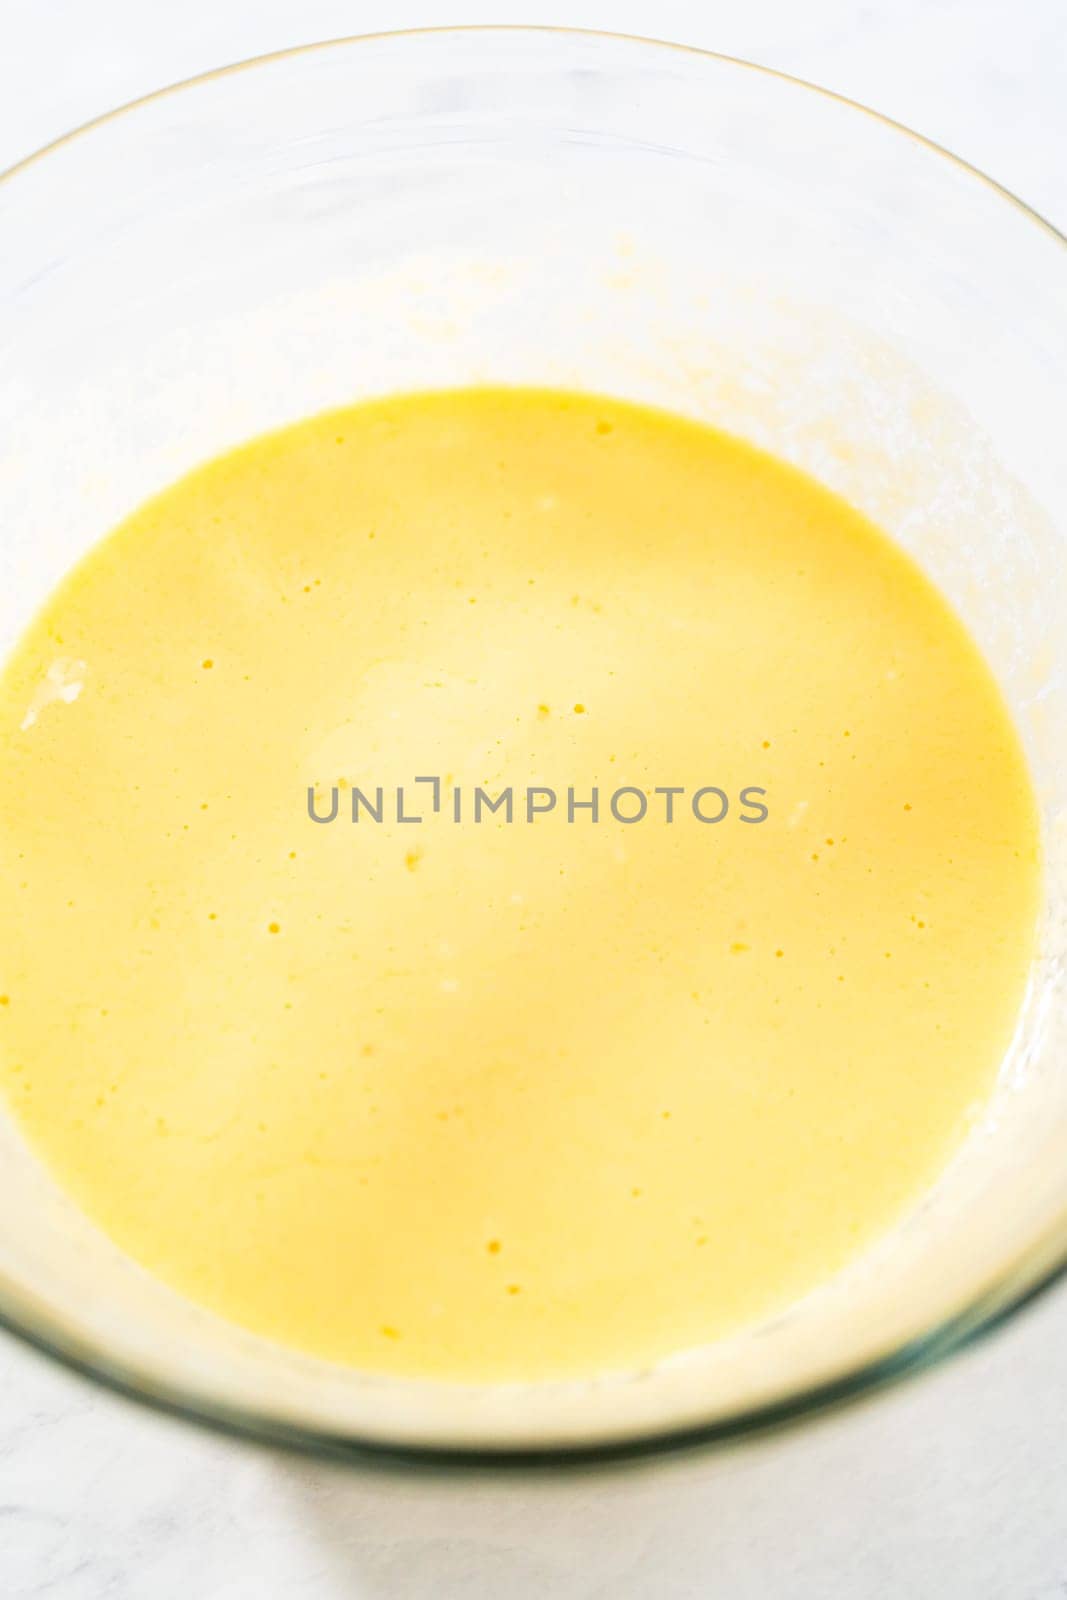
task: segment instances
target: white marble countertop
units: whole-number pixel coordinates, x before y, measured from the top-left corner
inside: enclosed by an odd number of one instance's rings
[[[528,1481],[357,1475],[217,1439],[108,1396],[5,1339],[0,1344],[0,1600],[48,1594],[59,1600],[429,1600],[678,1600],[695,1596],[742,1600],[1053,1600],[1067,1596],[1067,1291],[1061,1288],[989,1342],[933,1375],[827,1421],[700,1459],[598,1475]],[[847,93],[926,133],[992,174],[1061,226],[1067,228],[1067,7],[1062,0],[525,0],[180,0],[0,0],[0,168],[105,108],[217,64],[312,39],[384,28],[457,22],[538,21],[659,35],[762,61]]]

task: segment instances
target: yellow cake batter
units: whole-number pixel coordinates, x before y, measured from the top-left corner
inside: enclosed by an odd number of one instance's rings
[[[192,474],[142,508],[79,564],[27,633],[0,683],[0,1082],[26,1136],[79,1203],[138,1261],[186,1295],[271,1338],[369,1369],[468,1379],[527,1379],[632,1368],[768,1315],[822,1282],[895,1221],[935,1178],[993,1086],[1026,983],[1039,890],[1036,808],[1018,741],[991,677],[959,623],[915,566],[860,515],[800,473],[730,437],[652,410],[576,394],[516,389],[414,395],[337,411],[259,439]],[[515,805],[472,817],[475,788]]]

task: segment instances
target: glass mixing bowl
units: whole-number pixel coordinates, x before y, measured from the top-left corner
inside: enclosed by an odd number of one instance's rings
[[[0,1126],[0,1315],[11,1330],[115,1388],[221,1427],[363,1460],[379,1450],[442,1458],[557,1461],[720,1437],[815,1410],[931,1363],[1001,1319],[1061,1272],[1067,1252],[1067,1083],[1063,995],[1067,890],[1067,566],[1062,535],[1067,519],[1067,260],[1062,239],[1003,191],[919,138],[834,96],[737,61],[634,39],[537,29],[456,30],[342,40],[211,74],[104,118],[19,166],[0,183],[0,644],[5,650],[68,567],[130,508],[196,463],[259,431],[365,394],[484,381],[568,385],[660,404],[739,433],[799,464],[869,513],[918,559],[968,623],[999,678],[1025,740],[1044,815],[1047,897],[1033,981],[996,1097],[935,1189],[878,1249],[777,1320],[622,1379],[481,1387],[375,1378],[278,1348],[192,1306],[133,1266],[65,1199],[6,1123]]]

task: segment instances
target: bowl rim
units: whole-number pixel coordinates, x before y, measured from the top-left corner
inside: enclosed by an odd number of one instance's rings
[[[111,1360],[103,1346],[68,1329],[48,1313],[38,1311],[14,1282],[0,1273],[0,1329],[105,1390],[223,1435],[380,1470],[569,1470],[635,1462],[722,1445],[758,1433],[776,1431],[871,1396],[890,1385],[920,1375],[992,1333],[1067,1277],[1067,1206],[1018,1258],[960,1309],[887,1354],[847,1366],[828,1379],[709,1421],[674,1425],[620,1438],[520,1446],[404,1443],[292,1421],[266,1407],[223,1403],[195,1383],[163,1381],[135,1362]],[[100,113],[0,170],[0,186],[10,183],[69,145],[138,110],[175,95],[274,63],[379,42],[469,36],[581,39],[642,47],[651,54],[670,52],[705,60],[789,85],[848,109],[908,140],[998,197],[1058,245],[1067,248],[1067,235],[1005,185],[934,140],[844,94],[777,68],[701,47],[621,31],[533,24],[463,24],[379,30],[307,42],[255,55],[177,80]]]

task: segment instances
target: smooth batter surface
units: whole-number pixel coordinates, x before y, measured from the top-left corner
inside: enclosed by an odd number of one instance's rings
[[[868,522],[810,480],[731,438],[650,410],[561,392],[484,390],[399,398],[330,414],[258,440],[193,474],[141,509],[77,567],[29,631],[0,683],[0,1081],[27,1136],[86,1210],[134,1257],[187,1295],[268,1336],[366,1368],[473,1379],[533,1378],[630,1367],[715,1337],[810,1290],[886,1229],[935,1177],[993,1085],[1025,985],[1040,881],[1035,807],[1016,736],[984,663],[933,587]],[[641,824],[618,824],[606,804],[618,786],[685,788],[671,825],[658,796]],[[516,820],[450,821],[452,790],[516,788]],[[420,824],[396,824],[393,789],[406,784],[408,810],[430,810],[417,774],[443,778],[443,810]],[[696,822],[687,795],[711,784],[731,797],[721,824]],[[348,821],[351,783],[387,799],[384,822]],[[528,784],[557,788],[558,810],[527,824],[518,801]],[[308,820],[307,785],[341,798],[334,824]],[[765,789],[766,821],[743,824],[735,796],[747,785]],[[601,818],[566,821],[566,788],[583,798],[600,788]]]

